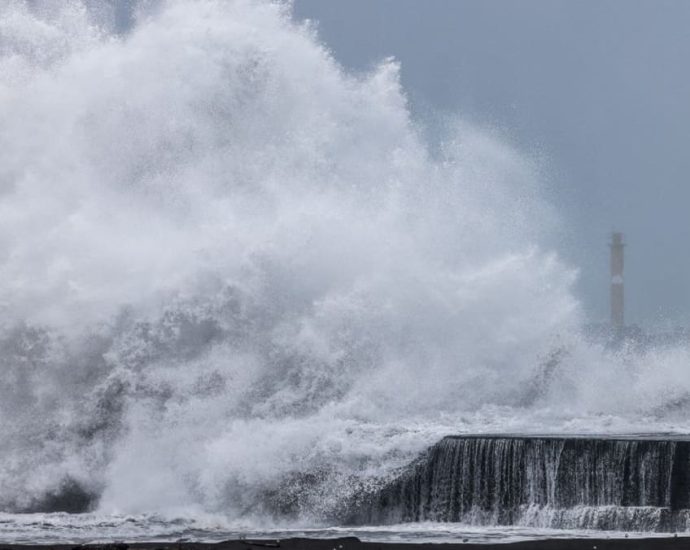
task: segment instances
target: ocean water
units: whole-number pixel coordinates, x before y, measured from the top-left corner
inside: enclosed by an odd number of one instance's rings
[[[0,539],[4,542],[43,544],[56,543],[93,544],[124,541],[139,542],[165,542],[176,541],[199,542],[217,542],[242,539],[256,540],[261,539],[276,540],[299,537],[328,539],[354,536],[363,541],[383,542],[432,543],[472,542],[477,543],[505,543],[525,540],[589,538],[638,538],[682,536],[687,537],[684,533],[679,534],[613,531],[549,529],[519,526],[477,526],[432,522],[378,526],[350,527],[301,527],[261,529],[247,526],[230,528],[219,518],[165,518],[154,516],[129,516],[89,514],[0,514]]]
[[[261,1],[139,2],[124,27],[112,3],[11,1],[0,4],[0,503],[3,540],[211,537],[298,525],[305,529],[337,524],[350,500],[382,486],[425,449],[447,434],[524,432],[559,433],[689,432],[690,404],[689,350],[684,347],[607,349],[582,337],[583,313],[573,289],[578,269],[561,261],[554,238],[560,227],[558,212],[545,200],[548,172],[537,156],[517,149],[493,132],[468,124],[458,112],[432,146],[410,113],[395,59],[383,59],[366,73],[349,73],[334,58],[310,22],[293,21],[289,4]],[[356,531],[372,537],[413,537],[459,530],[468,537],[513,536],[515,528],[414,526]],[[64,507],[64,495],[77,490],[88,515],[33,515]]]

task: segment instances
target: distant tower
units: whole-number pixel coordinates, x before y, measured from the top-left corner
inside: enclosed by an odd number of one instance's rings
[[[623,277],[624,265],[624,251],[623,234],[619,232],[613,232],[610,246],[610,256],[611,280],[610,295],[611,317],[611,324],[613,328],[620,329],[624,327],[624,281]]]

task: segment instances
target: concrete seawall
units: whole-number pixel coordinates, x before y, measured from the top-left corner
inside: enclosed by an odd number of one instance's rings
[[[446,437],[430,449],[381,490],[365,499],[348,520],[353,523],[372,524],[429,521],[459,522],[477,525],[520,525],[551,528],[621,530],[656,532],[686,531],[690,529],[690,437],[642,435],[637,436],[467,435]]]

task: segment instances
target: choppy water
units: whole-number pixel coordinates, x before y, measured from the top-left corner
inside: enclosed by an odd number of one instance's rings
[[[174,519],[151,516],[126,516],[90,514],[71,515],[67,514],[30,514],[22,515],[0,514],[0,543],[97,543],[117,541],[132,541],[145,542],[182,540],[200,542],[217,542],[244,538],[251,539],[281,539],[294,537],[331,538],[354,536],[364,541],[392,542],[437,543],[469,541],[483,543],[508,542],[546,538],[637,538],[654,536],[667,537],[671,535],[636,532],[582,530],[540,529],[525,527],[480,527],[447,523],[429,522],[381,526],[304,528],[296,527],[288,528],[260,529],[249,527],[230,527],[220,518],[209,517],[193,520],[180,518]]]
[[[178,536],[208,514],[218,514],[234,524],[315,526],[334,523],[351,495],[380,486],[428,446],[449,433],[687,431],[690,414],[689,350],[684,347],[606,349],[581,337],[583,317],[573,286],[578,273],[557,254],[558,215],[544,198],[546,167],[495,136],[452,116],[438,147],[428,144],[410,114],[395,60],[383,60],[365,74],[350,74],[337,63],[309,24],[292,21],[288,4],[261,1],[141,2],[128,28],[117,27],[111,3],[11,1],[0,4],[0,508],[7,513],[52,509],[67,487],[77,487],[95,516],[46,516],[66,533],[95,533],[88,518],[134,529],[132,536]],[[9,516],[5,527],[42,536],[41,516]],[[152,520],[156,517],[186,517],[182,525]]]

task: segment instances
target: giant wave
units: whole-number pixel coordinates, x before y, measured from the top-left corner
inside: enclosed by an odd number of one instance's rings
[[[314,525],[340,517],[344,501],[384,486],[413,458],[444,435],[463,432],[685,430],[690,392],[685,348],[610,352],[582,340],[579,329],[584,319],[572,289],[577,274],[551,250],[550,237],[560,224],[555,210],[543,199],[543,170],[535,159],[456,117],[438,148],[428,145],[410,112],[395,60],[383,60],[364,75],[344,70],[320,41],[312,23],[292,20],[289,5],[259,1],[144,2],[136,10],[131,28],[118,28],[105,4],[11,1],[0,6],[0,363],[0,508],[5,511],[96,510],[100,513],[222,514],[231,521],[292,522]]]

